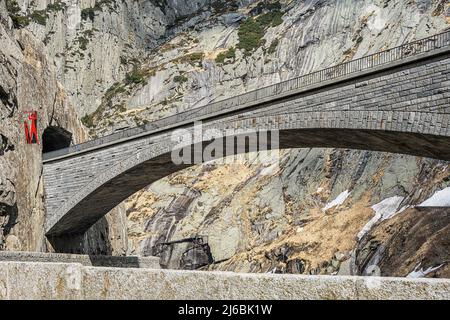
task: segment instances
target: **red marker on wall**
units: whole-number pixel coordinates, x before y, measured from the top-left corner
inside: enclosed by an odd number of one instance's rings
[[[27,144],[39,144],[39,141],[37,131],[37,111],[33,111],[29,113],[28,118],[31,122],[30,127],[29,129],[29,123],[25,119],[24,123],[24,127],[26,139]]]

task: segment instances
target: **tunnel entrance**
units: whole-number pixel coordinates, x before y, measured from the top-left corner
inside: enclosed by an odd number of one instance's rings
[[[70,146],[72,139],[72,133],[60,127],[54,126],[49,126],[44,130],[42,138],[43,154],[49,152],[68,147]]]

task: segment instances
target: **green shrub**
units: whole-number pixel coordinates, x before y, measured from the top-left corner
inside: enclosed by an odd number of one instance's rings
[[[96,2],[94,6],[95,7],[86,8],[81,10],[81,16],[83,20],[85,20],[89,19],[92,21],[94,21],[96,11],[102,11],[102,6],[106,6],[112,11],[114,11],[113,4],[114,4],[112,0],[101,0]]]
[[[23,16],[25,15],[20,14],[20,8],[16,0],[6,0],[6,8],[12,21],[15,28],[21,28],[27,26],[30,22],[30,20],[28,16]]]
[[[250,55],[255,50],[260,47],[265,43],[263,39],[267,29],[270,28],[275,27],[283,23],[283,14],[280,10],[282,5],[278,1],[274,3],[260,3],[257,8],[259,12],[266,10],[270,10],[270,11],[262,14],[255,18],[249,18],[242,23],[239,27],[238,34],[239,40],[237,48],[244,50],[244,55]]]
[[[94,35],[94,30],[92,29],[88,30],[85,30],[83,33],[84,35],[90,38],[92,38]]]
[[[205,53],[199,52],[197,53],[193,53],[186,56],[186,59],[190,62],[199,62],[203,60],[204,54]]]
[[[238,10],[239,8],[239,4],[237,0],[215,0],[217,1],[212,1],[211,6],[215,14],[223,14],[229,12],[234,12]]]
[[[264,37],[265,31],[257,21],[253,18],[249,18],[244,22],[240,25],[238,32],[239,41],[236,47],[244,50],[246,54],[250,54],[254,50],[262,45],[262,38]]]
[[[279,43],[279,40],[278,39],[274,39],[271,43],[271,44],[268,49],[268,53],[271,54],[272,54],[276,52],[276,49]]]
[[[90,41],[86,38],[82,36],[81,36],[77,38],[77,40],[79,44],[79,46],[81,50],[85,50],[87,49],[87,45],[89,42]]]
[[[16,0],[6,0],[6,8],[9,14],[12,15],[18,15],[20,12],[20,8]]]
[[[95,13],[96,9],[92,8],[86,8],[81,10],[81,18],[84,20],[91,19],[89,20],[93,21],[95,17]]]
[[[217,64],[218,63],[223,64],[225,61],[226,60],[230,59],[234,61],[236,57],[236,51],[234,47],[232,47],[225,52],[219,53],[215,60]]]
[[[123,93],[127,91],[125,87],[123,86],[119,86],[114,90],[114,94],[118,94]]]
[[[283,13],[279,11],[273,11],[261,15],[255,20],[264,28],[275,27],[283,23],[282,16],[283,18]]]
[[[12,19],[14,27],[17,28],[22,28],[28,26],[30,22],[30,20],[28,16],[16,15],[14,16],[10,16],[11,20]]]
[[[204,57],[204,53],[202,52],[194,52],[196,53],[187,54],[173,61],[175,63],[188,63],[192,64],[201,63]]]
[[[115,92],[117,89],[118,88],[120,87],[120,82],[118,82],[114,83],[111,87],[110,86],[107,90],[105,94],[108,95],[109,95]]]
[[[279,25],[283,22],[282,17],[283,17],[283,13],[277,9],[276,11],[271,11],[267,13],[263,14],[256,18],[249,18],[245,21],[239,26],[238,34],[239,40],[237,48],[243,49],[245,54],[248,55],[258,48],[264,44],[263,38],[267,29],[271,27],[275,27]]]
[[[184,83],[188,81],[188,78],[186,76],[182,75],[178,75],[174,77],[174,82],[179,83]]]
[[[53,3],[48,5],[45,10],[36,10],[32,12],[32,13],[28,15],[24,15],[20,14],[20,8],[16,0],[6,0],[6,7],[9,13],[10,18],[11,18],[15,27],[19,28],[27,26],[31,22],[29,21],[33,21],[37,23],[45,26],[50,12],[62,11],[66,8],[66,4],[60,1],[57,1]]]
[[[81,122],[87,127],[90,128],[94,126],[93,119],[93,114],[89,115],[87,114],[81,118]]]
[[[263,1],[264,2],[259,2],[257,6],[256,7],[257,11],[261,11],[260,12],[264,10],[273,11],[277,11],[281,10],[281,6],[282,8],[280,1],[271,2]]]
[[[124,86],[119,83],[121,82],[116,82],[107,90],[106,91],[105,96],[109,98],[111,98],[115,95],[127,91],[127,90]]]
[[[36,10],[31,13],[30,18],[37,23],[40,24],[44,26],[46,25],[46,21],[48,17],[46,10]]]
[[[56,1],[53,3],[48,4],[46,10],[50,12],[62,11],[63,10],[66,8],[66,4],[61,1]]]
[[[145,73],[141,70],[137,68],[134,68],[133,71],[132,71],[126,75],[126,79],[125,80],[126,84],[139,84],[144,82],[145,80]]]

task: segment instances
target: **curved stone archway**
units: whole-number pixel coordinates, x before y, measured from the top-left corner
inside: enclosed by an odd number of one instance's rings
[[[99,219],[128,197],[151,183],[191,165],[192,164],[174,164],[171,158],[172,149],[178,152],[176,148],[178,142],[171,140],[170,134],[164,134],[159,136],[136,141],[135,151],[115,162],[114,155],[101,160],[110,149],[100,150],[96,156],[90,153],[67,160],[67,170],[55,169],[55,180],[65,181],[62,186],[70,197],[55,208],[54,215],[48,219],[47,232],[49,236],[84,232]],[[312,117],[307,120],[312,124],[311,128],[294,129],[297,118],[303,115],[291,114],[279,115],[265,118],[257,117],[228,122],[222,129],[224,132],[231,127],[239,127],[245,123],[261,120],[278,124],[268,130],[279,130],[279,149],[322,147],[343,148],[392,152],[450,160],[450,137],[424,133],[381,129],[387,125],[381,112],[380,120],[373,124],[350,130],[349,125],[342,128],[333,128],[330,122],[326,128],[315,127]],[[90,178],[78,192],[70,193],[70,174],[81,174],[82,169]],[[203,151],[212,141],[208,140],[189,145],[193,155],[196,149]],[[342,112],[341,117],[352,123],[363,117],[370,116],[362,112],[352,119]],[[245,149],[234,150],[230,155],[224,147],[220,153],[228,156],[250,151],[247,145]],[[51,167],[61,166],[59,161],[46,167],[46,175],[51,175]],[[404,113],[397,115],[405,119],[412,118],[414,113]],[[206,127],[205,131],[212,127],[220,131],[218,123]],[[224,145],[229,136],[223,139],[218,139],[220,145]],[[330,121],[337,124],[343,122],[338,117]],[[90,174],[83,169],[87,166],[92,168]],[[99,172],[96,166],[106,168]],[[438,121],[438,115],[436,117],[430,121]],[[194,129],[190,127],[189,132],[193,133]],[[260,131],[255,131],[259,138]],[[322,121],[318,116],[317,122]],[[67,176],[63,177],[64,170]],[[262,132],[267,133],[265,128]]]

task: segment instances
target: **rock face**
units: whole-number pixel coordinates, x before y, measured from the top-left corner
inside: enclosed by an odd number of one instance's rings
[[[42,184],[38,184],[40,169],[40,152],[18,142],[20,131],[12,118],[38,101],[30,87],[40,88],[33,81],[41,82],[42,105],[53,107],[42,111],[40,131],[52,121],[72,132],[77,142],[87,138],[76,118],[80,117],[92,136],[99,136],[310,72],[372,53],[448,29],[450,21],[448,0],[421,1],[391,0],[226,1],[220,0],[181,1],[83,0],[16,0],[17,6],[2,0],[2,16],[2,58],[0,88],[2,122],[0,127],[0,215],[8,249],[21,243],[22,248],[45,250],[41,225],[43,217]],[[213,163],[191,168],[156,182],[126,201],[126,214],[113,214],[73,245],[75,251],[94,251],[102,253],[123,253],[128,242],[128,252],[141,255],[161,254],[168,267],[181,268],[209,260],[208,250],[216,263],[202,268],[250,272],[280,272],[322,274],[379,273],[386,275],[414,275],[428,270],[427,276],[447,276],[448,260],[447,209],[433,209],[429,215],[438,217],[439,223],[418,219],[422,211],[400,210],[421,203],[449,185],[450,170],[447,163],[407,156],[348,150],[282,150],[279,163],[246,161],[225,165]],[[409,261],[403,263],[394,257],[404,236],[410,240],[407,251],[400,254]],[[199,249],[193,242],[171,243],[204,235],[208,247]],[[19,160],[27,163],[30,178],[21,177],[14,166]],[[442,255],[434,256],[432,246],[442,246]],[[157,245],[171,242],[163,252],[156,251]],[[43,71],[40,79],[32,78],[35,68]],[[423,235],[439,233],[432,243]],[[26,46],[18,44],[22,41],[35,41]],[[125,227],[128,222],[128,240]]]
[[[403,213],[380,223],[367,234],[358,245],[355,264],[358,268],[357,273],[367,274],[370,266],[376,264],[380,269],[381,275],[404,276],[414,277],[421,276],[441,277],[450,278],[450,267],[448,263],[448,248],[450,244],[449,234],[450,222],[450,208],[443,209],[435,208],[416,208],[407,210]]]

